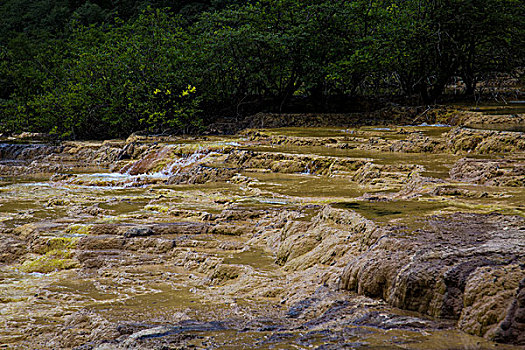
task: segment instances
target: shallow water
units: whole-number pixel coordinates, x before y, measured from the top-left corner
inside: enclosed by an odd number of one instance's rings
[[[517,114],[525,114],[525,103],[516,103],[518,104],[498,105],[490,105],[477,107],[471,109],[471,111],[480,112],[487,115],[494,115]]]
[[[435,322],[422,315],[394,309],[379,301],[361,301],[355,294],[331,290],[327,295],[338,294],[332,306],[322,304],[295,318],[290,315],[301,308],[285,298],[291,288],[310,297],[325,287],[307,279],[297,282],[298,277],[277,263],[277,244],[268,232],[285,227],[289,219],[277,216],[287,211],[298,213],[294,220],[306,224],[317,218],[324,205],[355,212],[381,225],[392,223],[412,224],[415,218],[459,211],[524,215],[524,187],[502,187],[478,185],[449,180],[449,172],[455,162],[465,155],[386,152],[354,148],[344,149],[319,145],[274,145],[234,138],[220,139],[212,138],[204,141],[218,152],[213,162],[203,157],[168,159],[153,159],[166,166],[164,170],[143,174],[110,173],[104,168],[86,168],[63,180],[51,180],[49,175],[0,177],[0,227],[5,240],[36,233],[26,251],[14,260],[0,263],[0,342],[14,348],[68,348],[104,339],[113,340],[153,326],[175,326],[187,337],[176,341],[184,346],[202,348],[313,348],[325,345],[361,349],[513,349],[453,329],[450,325],[413,327],[406,317],[415,317],[421,322]],[[263,154],[303,155],[325,159],[358,160],[383,168],[381,177],[360,182],[355,170],[320,175],[307,167],[302,172],[280,173],[266,168],[240,169],[237,182],[232,179],[192,184],[169,184],[169,178],[183,169],[202,164],[226,168],[234,165],[214,162],[225,150],[222,146]],[[364,144],[376,137],[387,141],[403,140],[408,136],[402,130],[438,139],[451,128],[439,126],[367,127],[354,129],[326,128],[293,128],[264,130],[267,134],[305,138],[334,138],[342,142],[351,136],[350,144]],[[412,196],[403,194],[415,169],[436,183],[463,190],[464,195],[437,195],[424,188]],[[126,235],[130,227],[145,227],[160,223],[188,223],[214,227],[208,231],[189,230],[185,232]],[[39,259],[74,260],[75,265],[45,273],[27,269],[38,264]],[[343,322],[351,313],[372,314],[391,323],[360,323],[357,318]],[[168,147],[185,147],[201,153],[203,140],[172,141]],[[114,225],[95,235],[90,228],[105,225]],[[131,328],[130,333],[118,334],[107,330],[119,328]],[[81,249],[70,238],[83,240]],[[34,231],[26,224],[34,224],[40,230]],[[344,307],[348,308],[342,315],[336,314]],[[518,154],[511,159],[524,159]],[[209,322],[222,322],[220,327]]]
[[[525,132],[525,125],[521,124],[517,124],[507,123],[504,124],[500,123],[494,123],[490,124],[469,124],[468,127],[470,128],[484,130],[508,131],[511,132]]]
[[[473,108],[472,111],[481,113],[481,115],[498,117],[499,116],[508,116],[509,118],[504,123],[498,122],[470,123],[467,125],[469,128],[485,130],[507,131],[512,132],[525,132],[525,125],[521,117],[525,114],[525,104],[521,101],[517,101],[521,103],[514,103],[503,105],[490,105]]]
[[[381,201],[379,202],[341,202],[332,204],[333,208],[349,209],[354,210],[361,214],[367,218],[375,220],[384,221],[410,216],[411,217],[415,215],[420,216],[424,216],[439,210],[454,206],[450,204],[439,201],[399,201],[385,202]]]

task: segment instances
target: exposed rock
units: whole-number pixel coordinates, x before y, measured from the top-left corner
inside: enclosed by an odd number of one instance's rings
[[[150,236],[154,234],[154,233],[152,229],[148,227],[133,227],[135,228],[131,228],[125,232],[124,233],[124,237],[128,238],[133,237],[141,237]]]
[[[367,163],[362,159],[315,156],[317,155],[290,154],[274,152],[258,152],[239,150],[235,150],[230,152],[225,160],[229,164],[233,164],[239,168],[252,169],[265,169],[277,173],[307,173],[323,175],[340,174],[347,174],[356,170]]]
[[[416,153],[441,153],[446,152],[446,148],[444,143],[440,140],[430,138],[416,133],[417,134],[410,134],[408,138],[404,140],[394,141],[389,147],[390,152]]]
[[[22,175],[44,173],[50,174],[61,173],[67,173],[74,169],[96,167],[101,168],[108,167],[116,160],[121,149],[117,146],[109,144],[80,142],[65,142],[58,146],[46,144],[0,144],[0,159],[3,164],[0,164],[0,175]]]
[[[238,278],[244,272],[244,268],[240,266],[224,264],[218,264],[214,269],[210,276],[209,276],[212,281],[218,283]]]
[[[506,186],[521,187],[525,186],[525,163],[501,159],[474,159],[464,158],[456,162],[450,172],[450,177],[454,180],[469,182],[479,184],[494,186]]]
[[[0,178],[0,269],[5,287],[1,292],[3,326],[0,330],[0,342],[25,348],[60,348],[97,349],[274,347],[279,348],[341,348],[430,347],[442,349],[473,347],[487,349],[495,347],[478,336],[501,342],[523,344],[525,299],[523,217],[510,215],[523,213],[523,133],[426,126],[353,127],[369,120],[371,125],[390,123],[389,118],[404,125],[437,122],[460,125],[478,115],[453,108],[391,108],[366,114],[328,115],[258,115],[234,126],[342,125],[342,128],[265,130],[249,130],[232,139],[132,135],[128,141],[80,142],[0,146],[0,174],[12,175]],[[457,161],[461,154],[473,155]],[[504,214],[482,214],[494,210]]]
[[[494,131],[469,129],[463,128],[455,128],[446,135],[447,150],[452,153],[462,153],[466,152],[480,154],[502,153],[515,152],[521,152],[525,151],[525,133],[517,132]]]
[[[346,289],[355,290],[359,293],[374,297],[380,297],[397,307],[416,311],[438,317],[451,317],[459,320],[459,326],[467,331],[480,335],[494,337],[492,329],[505,318],[518,287],[518,282],[525,274],[524,268],[514,265],[525,258],[524,233],[522,229],[525,223],[522,217],[508,217],[497,215],[456,214],[446,217],[434,217],[421,225],[426,228],[411,232],[399,227],[386,230],[381,239],[366,252],[356,257],[346,268],[341,280],[341,286]],[[501,278],[501,287],[494,286],[493,282],[486,284],[490,279],[485,275],[495,273]],[[494,310],[489,313],[482,308]]]
[[[172,223],[162,223],[146,225],[142,225],[138,227],[128,224],[104,224],[92,225],[89,232],[93,235],[117,235],[127,237],[159,235],[178,234],[197,234],[206,233],[209,225],[196,222],[174,222]]]
[[[7,237],[2,235],[0,238],[0,263],[11,263],[15,262],[22,256],[28,252],[27,244],[24,240],[18,239],[14,237]]]
[[[471,113],[467,117],[462,120],[462,125],[469,127],[475,127],[489,129],[494,126],[499,126],[504,125],[508,126],[525,127],[525,114],[507,114],[509,113],[495,114]]]
[[[492,333],[494,340],[501,342],[505,342],[519,344],[525,344],[525,278],[521,280],[513,300],[505,314],[506,316]]]
[[[468,283],[463,282],[463,308],[459,319],[458,326],[465,331],[469,333],[481,336],[486,335],[493,339],[504,334],[503,329],[507,330],[512,324],[519,329],[520,316],[516,314],[512,306],[518,302],[519,288],[520,280],[523,280],[525,276],[525,267],[518,265],[506,265],[504,266],[484,266],[473,269],[468,278]],[[519,344],[523,344],[523,339],[513,339],[512,342]]]

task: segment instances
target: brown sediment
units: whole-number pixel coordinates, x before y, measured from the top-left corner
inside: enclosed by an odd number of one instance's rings
[[[523,133],[458,127],[405,126],[410,123],[435,122],[464,125],[478,121],[483,125],[508,120],[498,115],[475,119],[482,114],[445,107],[439,110],[405,109],[375,112],[371,126],[359,127],[355,116],[333,116],[331,125],[327,116],[296,116],[285,119],[260,115],[250,119],[253,126],[262,121],[267,129],[247,130],[237,137],[170,138],[154,139],[136,135],[125,141],[91,142],[68,142],[61,145],[31,144],[2,146],[0,168],[0,288],[1,318],[0,342],[12,348],[77,348],[81,349],[202,348],[260,348],[323,347],[448,349],[452,348],[511,349],[523,344],[525,228],[524,156]],[[390,112],[398,125],[384,125]]]

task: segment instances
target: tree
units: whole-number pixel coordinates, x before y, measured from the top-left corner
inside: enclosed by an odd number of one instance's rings
[[[184,75],[185,33],[176,17],[171,17],[159,10],[152,10],[144,13],[135,21],[104,29],[94,26],[87,27],[81,26],[74,30],[68,45],[69,51],[62,61],[65,72],[59,81],[54,82],[54,86],[28,102],[28,109],[33,117],[33,123],[41,129],[51,130],[63,137],[85,138],[95,135],[99,137],[124,137],[137,130],[149,128],[153,131],[161,131],[170,128],[174,131],[186,131],[189,125],[198,126],[198,120],[194,115],[198,109],[198,100],[195,95],[195,90]]]

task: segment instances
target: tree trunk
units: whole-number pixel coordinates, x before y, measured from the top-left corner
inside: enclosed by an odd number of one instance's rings
[[[423,104],[432,104],[431,97],[429,94],[426,84],[422,83],[420,83],[416,85],[415,90],[419,92],[420,97]]]
[[[473,96],[475,92],[476,86],[477,83],[475,79],[470,77],[462,77],[463,80],[465,84],[465,95],[468,96]]]

